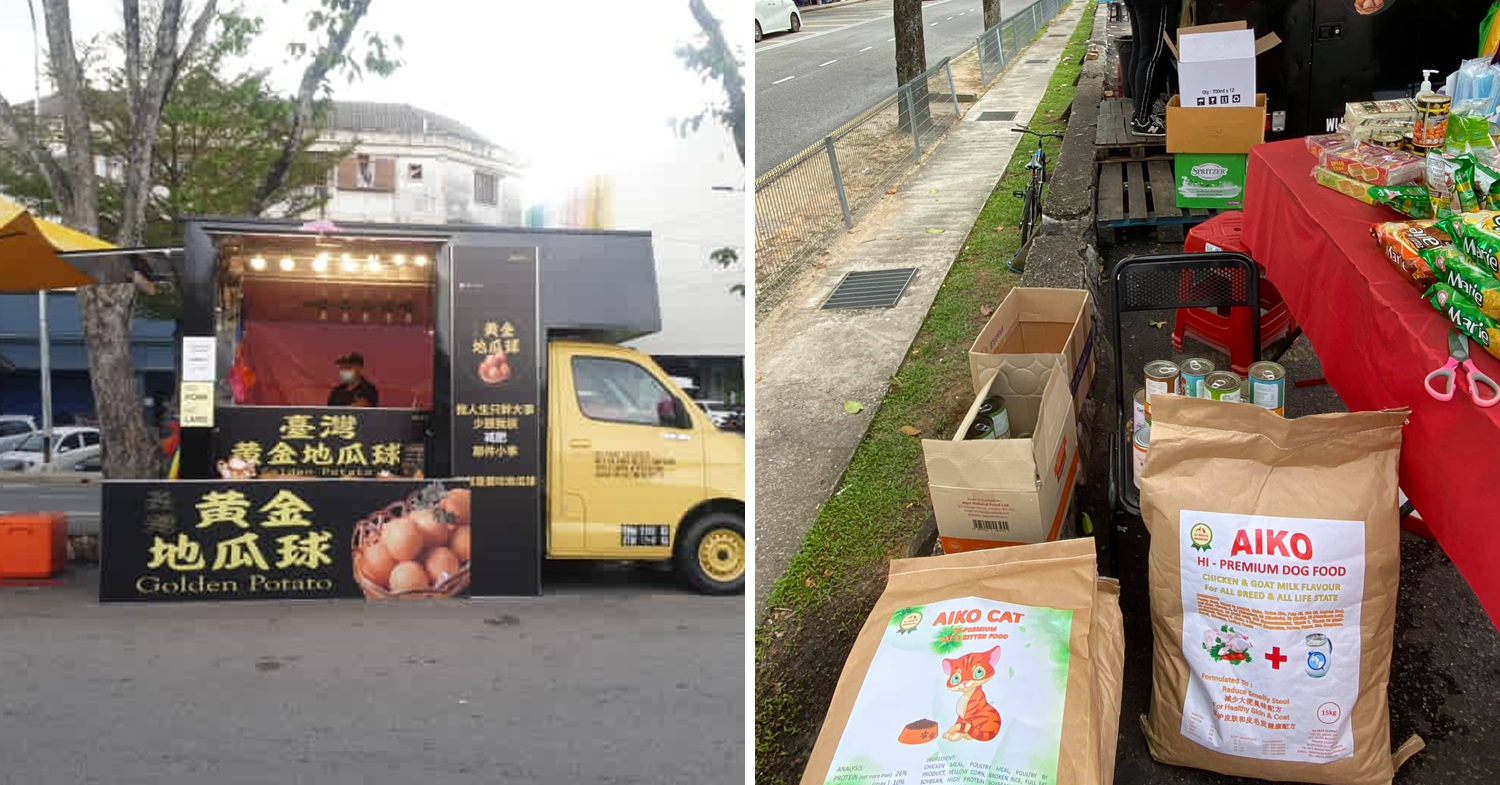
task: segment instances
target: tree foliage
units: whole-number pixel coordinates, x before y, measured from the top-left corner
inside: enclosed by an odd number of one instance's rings
[[[143,10],[140,0],[121,0],[122,29],[95,45],[80,46],[74,41],[70,0],[42,0],[48,68],[56,111],[35,122],[0,95],[0,142],[7,146],[8,164],[22,172],[11,186],[71,227],[97,236],[104,228],[119,246],[141,246],[151,225],[174,213],[212,209],[259,214],[298,189],[295,165],[307,152],[308,134],[315,126],[318,99],[327,97],[332,75],[387,74],[399,65],[382,36],[367,33],[357,45],[353,38],[371,0],[316,0],[307,15],[310,42],[301,43],[305,69],[295,97],[279,104],[259,73],[221,79],[214,70],[258,32],[260,23],[237,8],[221,12],[215,0],[190,10],[184,0],[154,0]],[[160,474],[160,456],[136,394],[129,339],[137,292],[123,271],[78,292],[96,410],[107,440],[104,468],[107,477],[148,477]],[[256,133],[274,143],[261,177],[217,154],[218,143],[234,148]],[[240,197],[206,184],[193,189],[188,183],[212,176],[255,183],[248,209],[215,208]],[[214,110],[196,103],[206,97],[221,113],[214,133],[192,134]],[[177,179],[175,192],[162,177],[164,164]],[[96,155],[108,162],[102,177],[96,170]]]

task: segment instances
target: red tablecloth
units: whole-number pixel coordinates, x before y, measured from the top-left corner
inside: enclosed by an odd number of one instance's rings
[[[1249,155],[1244,213],[1244,240],[1284,299],[1316,351],[1326,379],[1352,411],[1407,407],[1413,411],[1404,430],[1400,467],[1401,486],[1478,597],[1493,622],[1500,617],[1500,571],[1493,566],[1500,557],[1500,406],[1482,410],[1469,400],[1466,387],[1450,403],[1436,401],[1423,390],[1424,376],[1447,361],[1447,334],[1451,326],[1385,258],[1369,235],[1372,223],[1403,219],[1389,208],[1367,205],[1317,184],[1310,175],[1316,164],[1300,139],[1256,146]],[[1500,381],[1500,364],[1474,342],[1469,343],[1477,369]]]

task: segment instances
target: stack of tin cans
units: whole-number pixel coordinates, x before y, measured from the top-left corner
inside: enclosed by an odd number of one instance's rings
[[[1166,360],[1151,361],[1144,368],[1144,386],[1134,392],[1133,447],[1136,487],[1140,484],[1139,477],[1150,442],[1151,400],[1153,395],[1172,394],[1223,401],[1253,403],[1285,417],[1286,371],[1279,363],[1267,361],[1256,362],[1248,367],[1245,381],[1231,371],[1219,371],[1212,361],[1202,358],[1189,358],[1179,364]]]
[[[1009,420],[1003,396],[991,395],[982,400],[979,410],[965,435],[965,440],[1000,439],[1007,439],[1011,437]]]

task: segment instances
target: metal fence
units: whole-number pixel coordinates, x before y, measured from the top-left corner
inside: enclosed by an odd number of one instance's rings
[[[999,75],[1012,56],[1026,46],[1031,40],[1070,0],[1039,0],[1027,8],[982,33],[976,41],[981,69],[981,79],[984,86],[988,86],[993,79]]]
[[[767,306],[804,265],[841,233],[852,227],[854,218],[870,205],[960,117],[949,60],[945,59],[815,145],[759,177],[755,184],[756,244],[756,307]]]
[[[756,252],[755,263],[757,311],[777,301],[789,282],[837,237],[852,227],[854,220],[882,194],[961,116],[949,58],[945,59],[806,150],[755,179]],[[1072,0],[1041,0],[982,35],[977,43],[983,83],[987,86],[1014,54],[1033,38],[1038,30]]]

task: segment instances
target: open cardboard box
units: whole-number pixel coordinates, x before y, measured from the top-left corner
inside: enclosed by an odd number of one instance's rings
[[[1085,289],[1017,288],[1010,291],[975,340],[969,352],[972,386],[977,393],[989,371],[998,371],[993,392],[1005,397],[1008,403],[1012,396],[1040,396],[1047,374],[1055,361],[1068,370],[1066,390],[1072,397],[1075,416],[1080,412],[1090,390],[1095,368],[1093,353],[1094,336],[1093,307],[1090,293]]]
[[[1178,65],[1178,76],[1182,106],[1196,110],[1229,107],[1248,106],[1256,94],[1256,58],[1281,43],[1274,31],[1257,39],[1244,20],[1238,21],[1178,28],[1176,43],[1165,31],[1162,36]],[[1214,151],[1184,151],[1189,152],[1218,152]]]
[[[1040,394],[1006,396],[1006,404],[1012,434],[1031,432],[1032,437],[997,440],[967,440],[963,438],[981,403],[1004,377],[995,370],[986,371],[973,402],[951,440],[923,439],[923,449],[937,529],[945,553],[1050,541],[1072,535],[1062,527],[1079,466],[1076,425],[1063,365],[1057,359],[1044,374]]]

